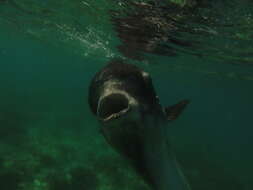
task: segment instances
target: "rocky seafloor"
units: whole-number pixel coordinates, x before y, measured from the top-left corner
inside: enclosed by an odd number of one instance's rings
[[[0,132],[1,136],[0,143],[0,189],[4,190],[92,190],[99,189],[103,190],[122,189],[148,189],[141,179],[128,167],[128,163],[126,162],[114,152],[110,148],[100,136],[99,132],[93,134],[92,138],[86,137],[92,135],[87,130],[77,131],[64,128],[36,127],[33,128],[24,126],[24,121],[28,126],[27,119],[20,117],[12,113],[10,117],[2,115]]]
[[[128,162],[116,153],[106,142],[100,133],[97,125],[91,117],[90,120],[85,119],[89,125],[82,123],[79,116],[70,116],[66,115],[58,117],[53,114],[47,115],[47,121],[41,121],[41,116],[26,116],[11,112],[1,115],[0,124],[1,122],[0,132],[1,136],[0,143],[0,189],[3,190],[120,190],[148,190],[150,189],[138,175],[133,171]],[[193,154],[187,156],[187,158],[183,158],[185,153],[176,152],[180,162],[184,168],[185,173],[190,182],[192,189],[200,190],[204,189],[209,190],[218,189],[243,190],[248,188],[243,185],[229,174],[209,162],[205,156],[196,159]],[[32,118],[39,121],[32,123]]]

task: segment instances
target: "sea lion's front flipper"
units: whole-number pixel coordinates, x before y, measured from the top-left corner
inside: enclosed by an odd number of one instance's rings
[[[183,100],[174,105],[166,107],[164,110],[166,114],[168,120],[171,121],[176,119],[181,113],[185,108],[190,101],[186,99],[187,100]]]

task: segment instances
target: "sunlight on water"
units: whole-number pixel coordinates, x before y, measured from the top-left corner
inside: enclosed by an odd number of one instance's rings
[[[76,30],[66,25],[57,25],[58,28],[65,37],[64,41],[68,46],[73,45],[73,47],[72,51],[81,54],[85,56],[93,56],[100,55],[109,58],[114,56],[114,52],[110,49],[109,45],[109,41],[111,41],[111,36],[107,36],[101,31],[97,30],[92,27],[86,27],[87,33],[81,33]],[[83,53],[81,52],[83,49]],[[78,46],[75,45],[80,45]]]
[[[178,8],[174,10],[169,9],[165,10],[153,7],[152,10],[147,7],[137,6],[129,4],[125,1],[112,1],[108,0],[92,1],[71,1],[67,0],[58,2],[52,1],[37,1],[25,0],[21,1],[11,0],[6,0],[1,2],[1,8],[0,17],[4,23],[8,23],[18,31],[26,33],[42,41],[59,46],[64,46],[69,49],[85,56],[92,55],[99,55],[102,57],[113,57],[119,54],[115,48],[119,43],[114,37],[115,33],[110,23],[111,18],[115,19],[124,17],[125,14],[131,16],[133,20],[121,20],[122,27],[115,20],[116,32],[120,39],[126,47],[124,51],[134,51],[133,48],[140,52],[157,53],[167,56],[178,55],[193,55],[200,58],[211,59],[210,61],[219,62],[230,64],[251,65],[253,61],[252,48],[252,32],[253,27],[252,8],[252,2],[248,0],[239,1],[235,0],[231,1],[211,1],[203,3],[199,6],[194,4],[192,8]],[[140,39],[146,41],[145,37],[150,38],[146,48],[152,46],[157,49],[146,50]],[[152,28],[152,19],[159,24],[160,21],[160,28]],[[136,33],[135,42],[130,39],[131,32]],[[144,16],[138,15],[141,11],[145,11],[146,8],[148,12]],[[117,16],[111,15],[111,11],[120,11]],[[147,29],[138,36],[143,27],[149,27]],[[143,25],[141,29],[131,28],[135,26]],[[150,20],[145,20],[145,16]],[[161,17],[165,17],[166,21]]]
[[[109,20],[107,12],[112,6],[112,3],[111,5],[102,1],[93,1],[89,2],[83,1],[62,1],[58,2],[50,1],[41,2],[29,1],[19,1],[11,0],[7,1],[1,2],[0,12],[1,24],[7,24],[18,32],[22,32],[46,43],[50,43],[57,46],[64,46],[71,51],[87,56],[92,56],[99,55],[102,57],[111,57],[114,55],[113,48],[111,44],[116,42],[112,38],[113,33],[109,24]],[[99,7],[100,4],[108,5],[107,6]]]
[[[179,55],[193,55],[200,58],[211,59],[210,61],[232,64],[249,65],[253,63],[252,47],[251,45],[253,41],[252,34],[253,21],[252,14],[253,10],[252,2],[247,0],[241,1],[232,0],[234,1],[207,1],[203,4],[198,6],[184,8],[176,7],[175,9],[161,8],[157,8],[141,5],[134,5],[134,11],[128,11],[127,16],[115,15],[115,25],[121,40],[126,47],[124,51],[128,51],[128,56],[132,48],[137,49],[129,55],[133,58],[139,58],[134,54],[143,52],[152,53],[168,56]],[[132,41],[130,33],[134,33],[137,35]],[[135,28],[139,25],[143,26],[140,28]]]

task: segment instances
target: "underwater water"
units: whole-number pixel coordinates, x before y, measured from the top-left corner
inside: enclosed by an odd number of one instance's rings
[[[106,142],[100,132],[98,123],[88,107],[87,98],[89,84],[94,74],[113,58],[121,58],[142,68],[151,74],[154,86],[163,106],[172,105],[183,99],[190,99],[191,103],[180,117],[168,126],[168,135],[179,162],[193,190],[253,190],[253,150],[252,108],[253,102],[253,3],[249,0],[232,0],[228,1],[204,0],[189,5],[170,4],[168,0],[158,7],[151,3],[144,4],[121,0],[65,0],[59,1],[47,0],[43,1],[31,0],[0,0],[0,152],[0,190],[117,190],[150,189],[129,165],[127,161],[117,154]]]

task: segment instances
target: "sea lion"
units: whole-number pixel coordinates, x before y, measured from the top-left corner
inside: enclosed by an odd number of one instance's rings
[[[125,63],[120,60],[114,60],[109,63],[100,71],[96,73],[90,84],[88,101],[91,110],[101,123],[101,130],[108,143],[121,154],[128,159],[136,170],[153,189],[158,190],[189,190],[190,188],[176,160],[168,142],[165,129],[169,121],[175,120],[190,101],[184,100],[172,106],[164,108],[160,105],[159,100],[155,92],[150,75],[134,65]]]

